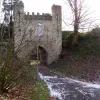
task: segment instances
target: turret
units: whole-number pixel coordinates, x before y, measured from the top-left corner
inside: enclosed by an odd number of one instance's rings
[[[14,6],[14,13],[13,11],[14,17],[14,21],[16,22],[17,21],[18,23],[18,20],[21,20],[24,14],[24,6],[23,2],[19,0],[15,0],[14,4],[13,8]]]
[[[52,16],[53,30],[54,30],[53,33],[55,33],[55,38],[56,36],[55,40],[56,44],[56,49],[57,53],[56,51],[57,56],[56,54],[57,58],[56,56],[57,59],[59,54],[60,54],[62,46],[62,17],[61,6],[57,5],[53,5],[52,8]]]
[[[55,27],[55,29],[56,27],[58,31],[61,30],[62,26],[62,17],[61,10],[61,6],[57,5],[53,5],[52,8],[52,20]]]
[[[59,21],[61,24],[61,16],[62,18],[61,11],[61,6],[57,5],[53,5],[52,8],[52,20],[55,21]]]
[[[18,47],[16,45],[18,45],[20,43],[20,41],[18,42],[18,39],[21,39],[21,34],[22,34],[22,27],[24,27],[22,25],[25,25],[23,23],[24,22],[24,19],[23,18],[24,18],[24,5],[22,1],[19,0],[15,0],[15,2],[14,2],[14,6],[13,6],[13,18],[14,18],[14,33],[15,35],[14,35],[14,41],[15,41],[15,44],[14,43],[15,47]],[[17,43],[18,42],[18,43]]]

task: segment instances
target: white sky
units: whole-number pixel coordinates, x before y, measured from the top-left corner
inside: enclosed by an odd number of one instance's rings
[[[25,4],[25,11],[34,12],[47,13],[49,13],[47,12],[51,13],[51,7],[54,3],[55,4],[61,5],[62,4],[62,0],[23,0]]]
[[[67,5],[63,2],[67,0],[22,0],[24,3],[25,7],[25,11],[28,12],[34,12],[36,14],[38,11],[41,15],[41,13],[51,13],[51,6],[54,4],[61,5],[62,7],[62,14],[64,19],[69,13],[69,10],[68,5]],[[100,0],[85,0],[87,1],[86,6],[89,6],[90,8],[90,12],[92,12],[91,17],[93,17],[93,19],[100,19]],[[100,20],[97,21],[99,24]]]
[[[68,5],[67,5],[63,2],[68,0],[21,0],[24,2],[25,8],[25,12],[34,12],[36,14],[38,11],[41,15],[41,13],[51,13],[51,6],[54,4],[61,5],[62,7],[62,13],[63,17],[62,18],[64,19],[70,15],[69,13],[70,9],[69,7],[68,9]],[[93,19],[98,19],[99,19],[99,20],[97,20],[97,23],[100,23],[100,6],[100,0],[84,0],[87,1],[86,5],[84,6],[89,6],[90,8],[90,12],[92,12],[91,17],[93,17]],[[67,21],[68,23],[68,20]]]
[[[64,6],[66,6],[64,2],[65,1],[67,0],[21,0],[24,2],[25,6],[25,11],[34,12],[46,13],[45,12],[49,13],[47,12],[51,13],[51,7],[53,4],[57,4],[62,6],[63,11],[68,9],[64,9],[67,8]],[[100,16],[100,0],[85,0],[88,1],[89,8],[90,7],[92,8],[90,9],[94,12],[92,13],[96,13],[93,15]]]

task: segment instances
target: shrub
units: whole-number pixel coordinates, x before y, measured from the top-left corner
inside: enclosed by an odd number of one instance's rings
[[[32,83],[32,84],[34,83],[34,79],[35,75],[34,75],[35,73],[33,68],[32,67],[31,68],[29,64],[24,62],[20,59],[20,61],[14,54],[13,56],[13,52],[12,49],[10,45],[9,44],[6,48],[7,50],[5,54],[1,54],[0,57],[0,91],[1,95],[3,93],[8,93],[9,91],[10,90],[14,88],[18,88],[24,85],[24,86],[28,85]]]

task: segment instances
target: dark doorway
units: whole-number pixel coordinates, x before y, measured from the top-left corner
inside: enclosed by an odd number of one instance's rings
[[[43,47],[39,46],[38,49],[38,60],[40,63],[40,65],[47,65],[47,53],[45,49]],[[31,60],[36,61],[37,61],[37,50],[33,49],[30,57],[31,57]]]

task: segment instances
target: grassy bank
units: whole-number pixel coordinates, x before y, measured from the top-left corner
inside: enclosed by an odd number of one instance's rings
[[[43,80],[41,79],[40,78],[37,82],[36,79],[36,68],[33,66],[25,66],[23,70],[24,71],[22,76],[20,80],[19,79],[18,84],[21,84],[20,87],[15,87],[8,91],[8,93],[4,93],[0,95],[0,100],[5,100],[5,99],[9,100],[7,99],[11,100],[9,99],[20,100],[48,100],[49,98],[49,91],[47,86]]]
[[[66,35],[66,39],[65,40],[67,41],[63,41],[63,47],[60,59],[56,62],[54,62],[50,65],[48,67],[55,71],[60,72],[66,75],[67,76],[71,77],[75,77],[88,80],[89,81],[99,80],[98,77],[98,76],[100,73],[100,38],[99,36],[95,36],[87,34],[82,34],[80,33],[79,35],[78,42],[74,50],[75,51],[71,51],[69,48],[69,46],[71,42],[71,34]]]
[[[37,83],[36,81],[36,83],[33,87],[32,91],[28,94],[30,98],[30,100],[48,100],[49,98],[49,91],[46,84],[45,84],[43,80],[40,79]]]

